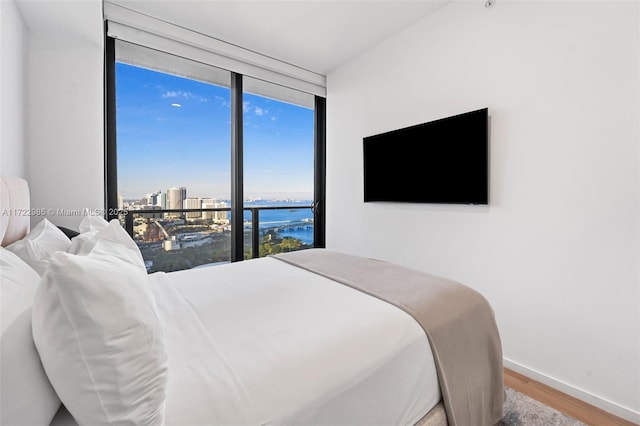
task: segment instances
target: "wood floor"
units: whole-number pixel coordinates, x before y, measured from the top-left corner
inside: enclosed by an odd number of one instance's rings
[[[543,403],[561,412],[587,424],[593,426],[638,426],[637,424],[627,421],[561,392],[509,369],[504,368],[504,377],[505,385],[511,388]]]

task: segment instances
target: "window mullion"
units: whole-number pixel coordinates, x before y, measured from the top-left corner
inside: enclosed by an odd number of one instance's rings
[[[118,205],[117,176],[116,122],[116,96],[115,45],[115,41],[112,37],[105,36],[105,56],[104,60],[105,86],[105,97],[104,101],[105,129],[104,162],[105,172],[105,209],[108,213],[105,219],[110,220],[118,217],[112,212],[119,207]]]
[[[314,247],[319,248],[325,248],[325,214],[326,184],[326,101],[324,97],[315,96],[314,123],[314,205]]]
[[[242,74],[232,73],[231,78],[231,262],[240,261],[244,259],[243,210],[243,120],[243,78]]]

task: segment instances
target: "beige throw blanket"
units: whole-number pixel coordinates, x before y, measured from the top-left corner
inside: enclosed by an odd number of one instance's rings
[[[471,288],[449,280],[386,262],[353,256],[324,249],[312,249],[273,256],[277,259],[321,275],[391,303],[411,315],[424,328],[431,345],[449,425],[472,426],[493,425],[501,419],[504,397],[502,356],[501,343],[492,309],[484,297]]]

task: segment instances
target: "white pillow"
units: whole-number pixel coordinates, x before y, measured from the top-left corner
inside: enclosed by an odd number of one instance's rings
[[[42,275],[47,266],[49,257],[57,251],[67,251],[71,244],[69,239],[60,229],[45,218],[37,225],[24,237],[6,247],[6,249],[16,254],[30,266],[39,274]]]
[[[156,312],[155,303],[146,271],[137,247],[117,221],[113,221],[97,234],[98,238],[85,256],[59,252],[52,256],[35,297],[33,313],[33,337],[49,379],[67,409],[80,424],[117,423],[135,425],[163,424],[168,364],[163,334]]]
[[[84,217],[80,223],[78,229],[80,233],[82,233],[94,231],[98,231],[105,228],[109,224],[103,217],[97,216],[89,216]]]
[[[60,406],[60,400],[51,385],[44,371],[32,337],[31,320],[31,308],[40,278],[38,274],[14,253],[0,247],[0,321],[1,326],[0,349],[0,425],[26,425],[49,424]]]
[[[70,247],[67,251],[73,254],[78,254],[83,246],[87,245],[87,248],[92,247],[94,243],[90,242],[95,239],[97,233],[108,226],[108,222],[103,218],[99,216],[86,216],[81,222],[78,229],[80,234],[72,238]]]

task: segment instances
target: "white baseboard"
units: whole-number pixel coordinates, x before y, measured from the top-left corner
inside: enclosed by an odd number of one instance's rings
[[[550,377],[546,375],[517,363],[507,359],[503,359],[503,365],[507,368],[571,396],[626,420],[640,425],[640,413],[631,409],[612,402],[573,386]]]

